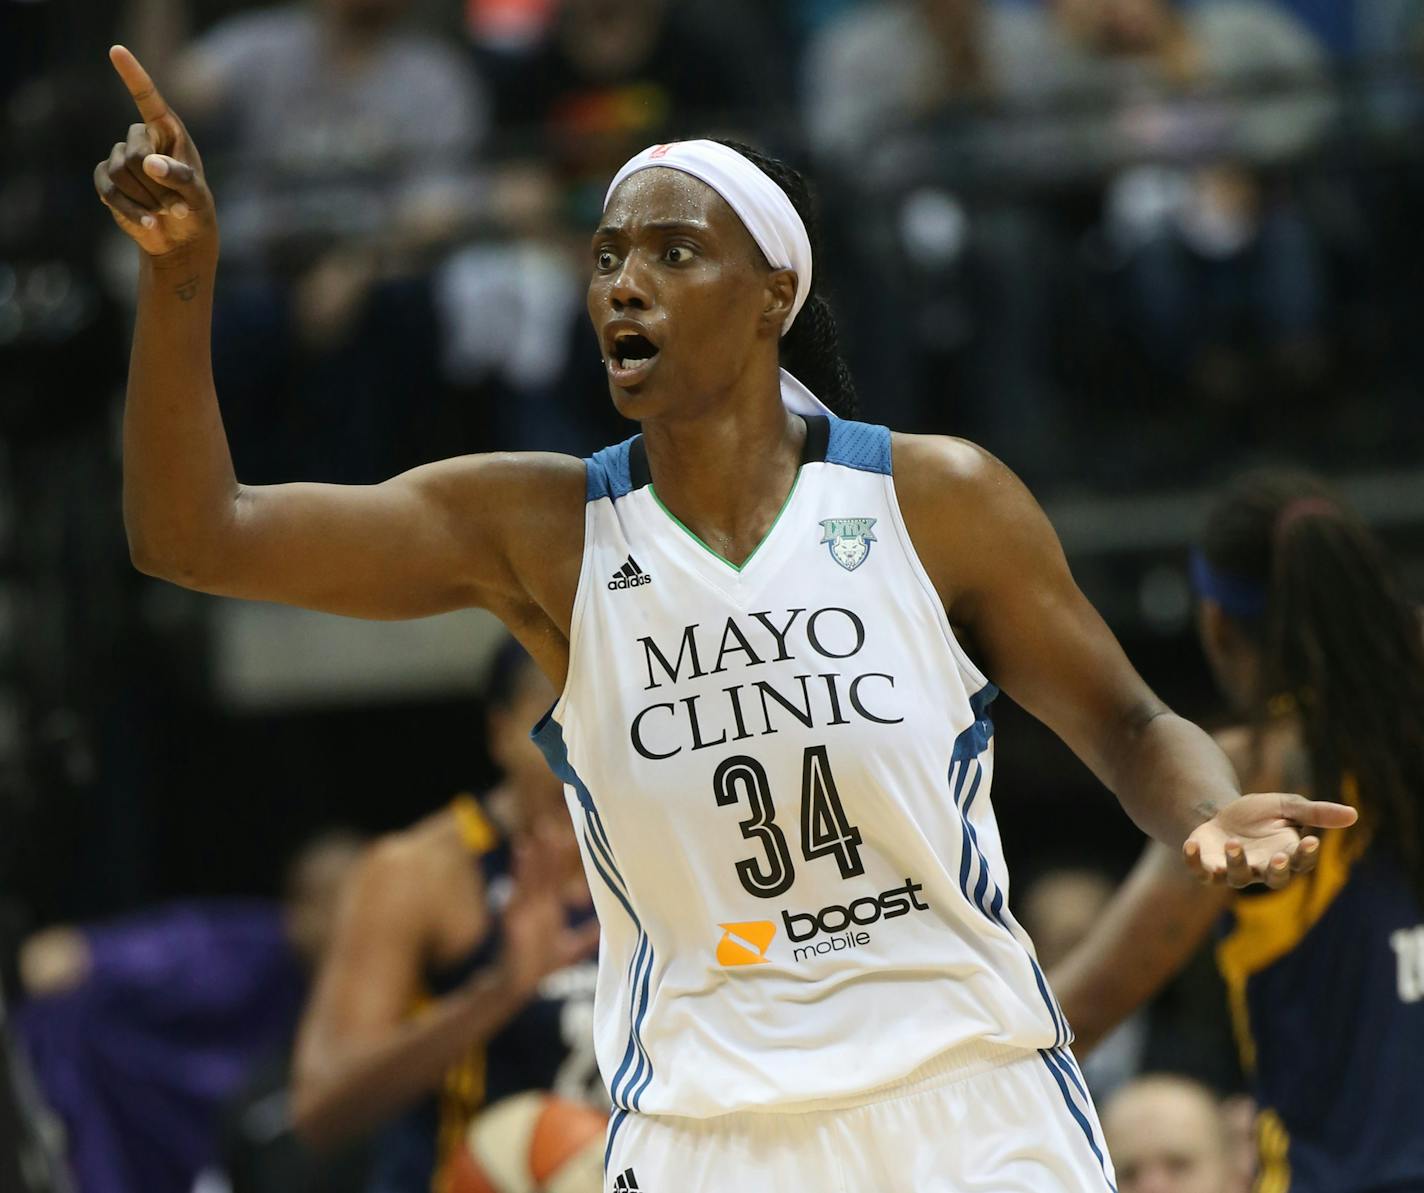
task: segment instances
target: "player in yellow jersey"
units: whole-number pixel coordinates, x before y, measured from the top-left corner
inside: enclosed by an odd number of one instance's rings
[[[1399,572],[1379,541],[1324,483],[1308,475],[1266,471],[1241,479],[1215,503],[1193,561],[1201,638],[1213,672],[1241,725],[1219,735],[1244,784],[1337,795],[1361,810],[1357,829],[1324,834],[1315,872],[1280,892],[1202,892],[1186,876],[1173,852],[1152,845],[1094,931],[1051,977],[1083,1048],[1089,1046],[1165,984],[1227,912],[1216,956],[1228,988],[1241,1054],[1259,1103],[1260,1193],[1357,1193],[1424,1188],[1424,692],[1424,629]]]
[[[596,922],[559,788],[526,731],[552,699],[552,689],[523,650],[511,639],[496,656],[487,690],[489,747],[503,778],[481,803],[465,795],[420,822],[375,844],[348,885],[337,927],[303,1023],[295,1060],[294,1105],[297,1130],[313,1144],[328,1146],[395,1119],[382,1133],[375,1155],[374,1189],[417,1192],[428,1187],[479,1108],[518,1091],[545,1089],[596,1103],[605,1097],[592,1052],[592,1000],[596,969],[588,954],[597,943]]]

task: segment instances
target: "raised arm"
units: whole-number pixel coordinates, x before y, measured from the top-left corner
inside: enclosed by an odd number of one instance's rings
[[[898,436],[895,443],[897,488],[909,531],[954,625],[965,630],[987,671],[1004,691],[1058,734],[1117,797],[1140,829],[1175,850],[1185,850],[1188,864],[1204,878],[1240,886],[1256,880],[1283,886],[1292,870],[1313,866],[1317,839],[1303,852],[1298,826],[1346,826],[1356,819],[1350,808],[1276,793],[1242,797],[1231,762],[1204,731],[1170,711],[1135,671],[1109,629],[1075,584],[1055,533],[1034,499],[1006,467],[971,444],[938,437]]]
[[[214,204],[196,147],[141,65],[125,48],[115,46],[110,57],[142,117],[95,170],[96,189],[118,225],[142,249],[137,314],[124,419],[124,515],[133,561],[143,571],[206,592],[286,603],[372,619],[414,617],[478,604],[522,625],[545,618],[566,635],[581,551],[583,467],[571,458],[534,455],[479,456],[443,461],[372,486],[302,484],[243,486],[235,475],[214,387],[209,348],[219,239]]]

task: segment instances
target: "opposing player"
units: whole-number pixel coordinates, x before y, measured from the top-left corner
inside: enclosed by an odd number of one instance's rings
[[[549,706],[554,691],[519,645],[511,641],[497,653],[486,690],[490,750],[503,778],[481,803],[466,794],[411,828],[378,841],[352,880],[303,1025],[293,1069],[296,1126],[313,1144],[331,1145],[402,1115],[382,1132],[376,1151],[374,1188],[385,1190],[440,1189],[439,1176],[478,1110],[516,1092],[547,1089],[569,1098],[602,1101],[591,1044],[597,925],[559,787],[528,737],[527,727]]]
[[[1044,514],[1004,466],[960,440],[903,436],[846,418],[854,401],[827,305],[814,291],[809,195],[797,174],[762,156],[705,140],[656,146],[617,175],[592,244],[588,310],[602,342],[613,401],[643,434],[586,462],[538,454],[446,460],[373,487],[242,486],[234,476],[213,391],[207,337],[218,241],[213,203],[191,140],[136,61],[119,47],[112,55],[145,119],[95,172],[100,195],[143,252],[125,431],[125,510],[132,555],[145,571],[205,591],[390,619],[479,604],[501,616],[563,692],[537,737],[565,786],[602,925],[595,1047],[615,1105],[607,1150],[614,1185],[647,1193],[838,1188],[1100,1190],[1112,1181],[1095,1114],[1068,1046],[1072,1034],[1006,904],[1007,876],[989,798],[994,687],[973,657],[1092,766],[1137,822],[1214,880],[1280,886],[1313,860],[1299,829],[1354,821],[1348,807],[1270,793],[1242,798],[1229,762],[1208,736],[1157,701],[1075,585]]]
[[[1171,851],[1152,845],[1096,929],[1054,974],[1054,984],[1086,1047],[1161,988],[1193,954],[1223,911],[1231,909],[1217,949],[1241,1052],[1259,1103],[1260,1193],[1362,1193],[1366,1190],[1424,1188],[1424,860],[1424,624],[1381,544],[1321,481],[1302,473],[1258,473],[1243,478],[1217,501],[1193,561],[1202,642],[1223,693],[1243,724],[1220,737],[1245,783],[1338,794],[1362,812],[1358,830],[1324,835],[1317,869],[1285,890],[1236,896],[1223,890],[1206,898],[1184,875]]]

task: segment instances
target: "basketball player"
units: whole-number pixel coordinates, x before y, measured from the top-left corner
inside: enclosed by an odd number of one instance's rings
[[[214,208],[193,143],[136,60],[118,47],[112,56],[144,119],[95,171],[100,195],[143,251],[126,423],[125,523],[138,567],[199,590],[387,619],[480,604],[502,617],[562,693],[536,737],[566,788],[602,926],[595,1048],[614,1103],[607,1153],[614,1186],[649,1193],[744,1189],[1077,1190],[1111,1186],[1100,1129],[1068,1045],[1071,1033],[1006,902],[1007,873],[989,802],[993,686],[978,663],[1085,758],[1141,825],[1217,882],[1282,884],[1311,863],[1300,826],[1351,823],[1351,809],[1273,793],[1242,797],[1230,764],[1210,738],[1157,701],[1075,585],[1044,514],[1004,466],[960,440],[904,436],[831,414],[816,392],[848,416],[854,399],[825,300],[814,294],[809,195],[798,174],[755,153],[704,140],[655,147],[617,174],[590,249],[589,311],[602,342],[613,402],[643,433],[584,462],[550,455],[495,455],[443,461],[374,487],[241,486],[233,474],[212,385],[207,339],[218,240]]]
[[[1193,561],[1201,639],[1219,686],[1243,724],[1219,738],[1246,784],[1336,793],[1362,812],[1359,830],[1324,835],[1316,870],[1284,890],[1234,898],[1226,891],[1203,897],[1168,849],[1153,844],[1089,938],[1055,972],[1054,986],[1086,1047],[1161,988],[1195,952],[1222,911],[1231,909],[1217,950],[1243,1062],[1262,1110],[1257,1122],[1260,1193],[1363,1193],[1367,1190],[1424,1188],[1424,833],[1424,632],[1397,572],[1373,534],[1321,482],[1305,474],[1259,473],[1243,478],[1216,503]]]
[[[597,1101],[604,1097],[592,1050],[595,965],[586,959],[597,944],[597,925],[559,786],[526,731],[555,697],[552,688],[519,645],[511,640],[496,656],[487,690],[489,748],[503,778],[481,804],[466,794],[407,830],[382,839],[366,857],[351,883],[298,1040],[293,1098],[297,1128],[311,1143],[328,1147],[413,1109],[383,1133],[375,1153],[375,1190],[428,1189],[480,1108],[515,1093],[546,1088],[566,1097]],[[513,860],[540,840],[540,830],[553,834],[564,871],[538,875],[535,890]]]

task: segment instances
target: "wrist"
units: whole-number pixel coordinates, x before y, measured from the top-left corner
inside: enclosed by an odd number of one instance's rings
[[[162,254],[142,253],[142,266],[156,274],[168,274],[174,271],[202,272],[215,270],[218,262],[219,248],[217,237],[211,239],[180,245]]]
[[[1241,792],[1232,791],[1201,798],[1192,803],[1189,815],[1190,831],[1214,819],[1230,805],[1241,798]]]

